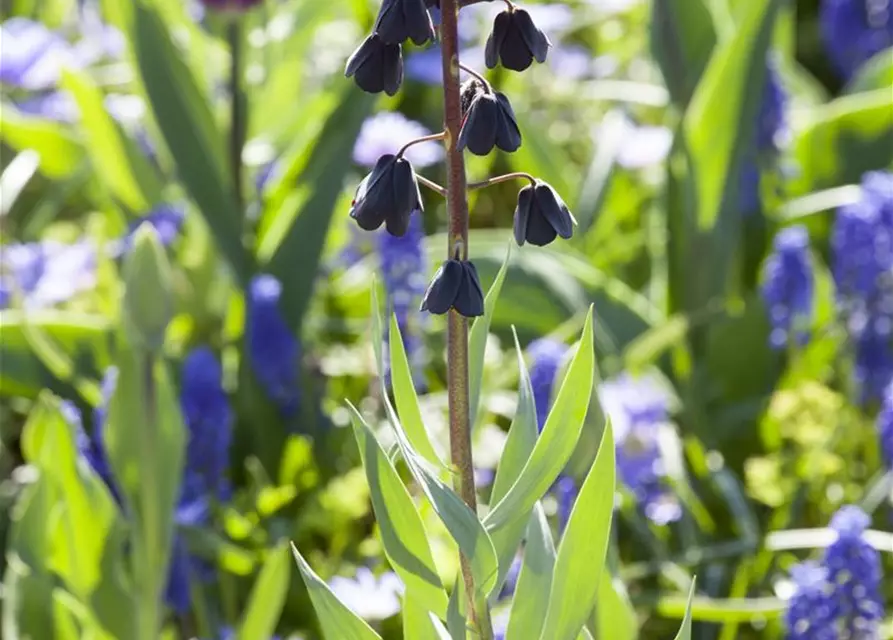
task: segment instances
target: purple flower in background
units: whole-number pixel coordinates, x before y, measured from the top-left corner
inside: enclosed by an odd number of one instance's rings
[[[832,596],[832,588],[827,579],[828,575],[827,569],[813,562],[805,562],[792,567],[790,573],[796,590],[790,600],[785,616],[786,640],[836,640],[839,636],[835,625],[836,609]]]
[[[762,294],[772,327],[769,343],[776,349],[786,347],[792,331],[796,331],[795,339],[802,344],[809,335],[801,325],[811,317],[813,306],[813,277],[812,264],[809,252],[809,236],[804,226],[793,226],[784,229],[776,235],[772,253],[767,260],[764,269],[764,281],[762,287]]]
[[[247,305],[247,339],[252,369],[258,381],[270,399],[276,404],[283,415],[290,416],[296,411],[299,400],[299,380],[300,348],[298,340],[286,323],[279,306],[282,289],[281,283],[272,275],[262,274],[255,277],[250,284]]]
[[[279,162],[275,160],[263,165],[259,168],[255,176],[255,187],[258,193],[261,194],[265,191],[272,177],[276,174],[279,169]]]
[[[88,434],[83,428],[79,414],[72,404],[68,403],[69,411],[73,409],[77,416],[76,422],[71,419],[74,414],[66,413],[66,418],[75,428],[75,442],[79,454],[103,481],[118,504],[122,504],[121,496],[116,486],[105,448],[103,437],[106,424],[106,417],[109,405],[116,386],[118,373],[117,368],[112,366],[107,368],[104,374],[101,386],[101,403],[94,409],[92,434]]]
[[[572,80],[579,80],[592,75],[594,65],[591,52],[585,47],[574,45],[559,45],[553,47],[547,60],[548,65],[556,76]]]
[[[154,228],[161,243],[166,246],[172,244],[179,235],[185,219],[185,212],[183,208],[174,205],[162,204],[131,224],[128,236],[128,243],[139,226],[144,222],[149,222]]]
[[[856,369],[855,376],[861,388],[864,400],[880,397],[893,375],[893,253],[893,173],[871,172],[862,177],[862,196],[858,202],[841,207],[837,212],[831,236],[832,270],[837,290],[838,305],[855,350]]]
[[[605,412],[610,418],[614,429],[616,448],[616,464],[619,478],[634,496],[648,518],[657,524],[662,525],[680,519],[682,511],[678,500],[666,486],[666,467],[659,441],[662,431],[669,423],[671,396],[669,391],[655,376],[645,376],[634,378],[628,374],[624,374],[615,379],[603,382],[598,389],[598,397]]]
[[[888,469],[893,470],[893,382],[885,390],[882,407],[877,419],[877,425],[881,451]]]
[[[557,509],[558,529],[559,533],[563,532],[567,526],[579,489],[574,478],[570,476],[562,475],[556,482],[553,488],[557,499]]]
[[[888,0],[823,0],[820,9],[820,22],[823,39],[830,59],[840,75],[845,79],[852,77],[863,63],[876,54],[885,49],[893,46],[893,8]]]
[[[30,309],[44,308],[70,300],[77,294],[93,288],[96,283],[96,250],[90,242],[82,241],[72,244],[64,244],[56,241],[49,240],[41,242],[0,246],[0,279],[7,290],[13,293],[13,297],[20,296],[24,307]]]
[[[377,577],[367,567],[358,567],[355,579],[340,576],[336,576],[329,581],[329,586],[337,597],[355,613],[366,620],[384,620],[400,611],[400,601],[399,596],[404,592],[404,586],[400,580],[394,573],[389,571]]]
[[[441,50],[439,45],[435,45],[424,50],[413,53],[406,58],[404,72],[407,78],[429,85],[438,86],[442,84],[442,71]],[[476,69],[484,67],[484,48],[480,46],[470,46],[460,50],[460,57],[464,64]],[[464,78],[468,76],[464,71],[460,71],[460,76]]]
[[[377,233],[377,247],[389,310],[396,315],[416,384],[423,384],[423,365],[424,357],[421,327],[427,317],[418,311],[421,300],[427,288],[427,278],[430,271],[424,244],[425,238],[421,215],[417,213],[411,216],[407,233],[400,238],[383,231]]]
[[[60,78],[63,67],[75,61],[69,44],[59,35],[51,31],[41,23],[22,17],[13,17],[0,24],[0,40],[3,44],[0,48],[0,81],[5,84],[31,90],[47,89],[56,85]]]
[[[363,124],[353,150],[353,159],[357,164],[367,167],[373,167],[382,155],[395,154],[405,144],[413,139],[432,134],[423,125],[408,119],[399,112],[381,112],[368,118]],[[414,167],[426,167],[441,161],[445,154],[442,144],[433,141],[414,145],[407,150],[404,156]]]
[[[80,114],[76,102],[69,93],[61,91],[53,91],[33,95],[16,103],[15,108],[20,112],[27,115],[60,122],[73,123],[79,119]]]
[[[641,169],[661,163],[665,160],[672,146],[672,133],[667,127],[659,126],[639,126],[627,120],[623,144],[618,152],[617,161],[620,166],[630,170]]]
[[[555,380],[568,352],[568,346],[551,338],[541,338],[530,343],[527,350],[531,359],[530,376],[537,416],[537,427],[540,432],[545,424],[550,409]]]
[[[871,519],[857,506],[843,506],[832,518],[830,526],[837,534],[837,538],[825,551],[823,562],[828,571],[829,582],[833,585],[837,611],[848,638],[872,639],[877,637],[878,625],[884,614],[880,590],[882,576],[880,553],[864,539],[863,534]]]
[[[522,566],[523,554],[516,554],[506,574],[505,580],[498,596],[497,601],[511,598],[515,591]]]

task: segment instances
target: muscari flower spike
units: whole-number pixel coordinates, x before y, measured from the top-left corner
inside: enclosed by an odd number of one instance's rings
[[[395,95],[401,86],[403,78],[402,44],[388,44],[376,33],[371,33],[348,60],[345,71],[345,77],[353,77],[357,85],[363,90],[369,93],[379,93],[383,91],[390,96]]]
[[[529,185],[520,190],[514,218],[514,235],[518,245],[522,246],[527,242],[537,246],[545,246],[559,236],[566,240],[572,237],[575,221],[566,204],[550,185],[540,180],[536,180],[534,185]]]
[[[405,235],[409,226],[410,216],[415,211],[423,211],[421,197],[417,180],[411,163],[400,155],[386,154],[379,159],[371,173],[366,176],[357,189],[350,211],[350,215],[362,229],[369,231],[377,229],[384,223],[388,232],[397,237]]]
[[[835,625],[836,609],[833,600],[831,586],[827,579],[828,574],[827,569],[814,562],[805,562],[791,567],[790,574],[795,586],[795,590],[790,600],[785,616],[786,640],[837,640],[838,634]]]
[[[453,259],[448,260],[438,269],[425,294],[421,306],[421,310],[440,315],[447,313],[451,307],[464,317],[474,317],[484,315],[484,298],[482,289],[476,269],[472,262],[458,259],[458,255]]]
[[[373,31],[387,44],[399,44],[407,39],[411,39],[415,45],[421,45],[434,38],[434,28],[424,0],[383,0]]]
[[[530,15],[526,10],[513,6],[499,13],[494,20],[493,29],[487,41],[485,51],[485,63],[488,68],[494,69],[499,61],[505,68],[516,71],[523,71],[529,67],[534,59],[540,63],[545,62],[551,44],[547,36],[535,26]]]
[[[820,9],[820,22],[822,34],[830,59],[842,77],[848,79],[854,75],[864,62],[883,50],[893,46],[893,8],[888,1],[858,0],[823,0]]]
[[[507,152],[515,152],[521,146],[521,136],[513,110],[506,96],[500,92],[496,92],[476,79],[472,79],[463,86],[461,93],[464,117],[458,138],[457,148],[461,151],[466,148],[476,155],[483,156],[488,154],[495,146]]]
[[[803,226],[792,226],[781,231],[775,236],[773,252],[766,263],[764,271],[765,275],[762,292],[772,327],[770,342],[775,349],[783,348],[788,342],[791,331],[795,329],[797,324],[809,319],[812,313],[813,301],[813,277],[812,264],[809,252],[809,235]],[[795,336],[798,342],[804,342],[807,335],[804,331],[798,331]]]

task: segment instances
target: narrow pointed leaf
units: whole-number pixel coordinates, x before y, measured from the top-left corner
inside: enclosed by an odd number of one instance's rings
[[[377,290],[377,281],[373,279],[371,290],[371,309],[372,315],[371,322],[372,342],[375,359],[376,369],[379,379],[383,381],[385,377],[382,340],[384,335],[383,330],[383,322]]]
[[[391,382],[397,411],[408,441],[418,453],[436,467],[442,467],[443,464],[434,449],[424,424],[402,336],[396,316],[391,317],[389,342]]]
[[[400,477],[366,422],[353,406],[348,403],[354,432],[365,470],[374,510],[386,556],[392,566],[407,588],[407,598],[415,600],[426,611],[432,611],[441,617],[446,615],[448,599],[439,577],[421,517]]]
[[[677,634],[675,640],[691,640],[691,632],[692,618],[691,609],[696,587],[696,580],[693,579],[688,598],[685,615],[678,633]]]
[[[540,640],[574,640],[590,616],[597,597],[610,534],[614,500],[615,474],[615,455],[612,428],[608,419],[596,458],[580,490],[559,546],[549,599],[548,610]],[[588,561],[580,562],[585,557]]]
[[[466,630],[466,621],[463,607],[465,602],[463,581],[459,575],[456,580],[449,599],[447,614],[447,626],[452,640],[466,640],[467,635]]]
[[[591,308],[585,323],[581,340],[542,431],[530,456],[512,487],[484,518],[487,530],[492,532],[514,521],[518,514],[528,511],[546,493],[568,461],[578,441],[589,407],[594,378],[593,324]]]
[[[527,537],[522,564],[514,594],[506,636],[506,640],[524,640],[538,637],[546,616],[556,555],[550,528],[541,504],[537,503],[534,508],[527,527]]]
[[[291,546],[294,557],[308,591],[312,603],[320,622],[325,640],[381,640],[379,635],[363,620],[338,599],[326,583],[319,578],[296,548],[293,542]]]
[[[237,636],[238,640],[251,640],[257,638],[269,638],[274,634],[288,591],[290,575],[290,567],[287,544],[283,541],[271,550],[253,586]]]
[[[497,301],[504,283],[511,255],[511,244],[510,244],[504,261],[496,276],[485,298],[485,314],[474,321],[469,334],[469,411],[473,426],[476,421],[483,384],[483,370],[485,358],[485,347]]]
[[[596,606],[596,619],[599,638],[616,638],[616,640],[635,640],[638,636],[638,623],[635,610],[630,601],[623,584],[617,579],[613,578],[608,571],[603,571],[599,588]]]
[[[402,616],[404,637],[411,637],[421,640],[450,640],[449,634],[438,617],[428,611],[415,599],[407,592],[402,604]]]

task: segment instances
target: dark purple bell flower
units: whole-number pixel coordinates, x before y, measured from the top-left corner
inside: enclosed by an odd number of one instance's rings
[[[401,86],[403,78],[403,69],[402,48],[401,44],[386,44],[376,32],[368,36],[348,60],[345,71],[346,78],[353,77],[357,85],[363,90],[369,93],[379,93],[383,91],[390,96],[395,95]]]
[[[417,45],[421,45],[434,38],[434,28],[424,0],[383,0],[373,31],[378,34],[382,41],[389,44],[401,44],[405,39],[410,39]]]
[[[537,246],[545,246],[559,236],[566,240],[572,237],[574,220],[567,206],[551,186],[540,180],[536,180],[535,186],[526,186],[518,193],[518,202],[514,217],[514,235],[519,246],[523,246],[526,241]]]
[[[507,152],[515,152],[521,146],[521,136],[512,107],[504,94],[494,91],[474,79],[465,86],[471,89],[462,91],[464,119],[458,138],[458,150],[467,149],[476,155],[483,156],[488,154],[495,146]]]
[[[351,206],[350,215],[363,230],[371,231],[377,229],[384,223],[389,233],[398,237],[404,236],[409,226],[410,217],[413,212],[423,210],[418,184],[411,163],[404,158],[387,153],[379,159],[371,173],[366,176],[359,186]]]
[[[551,44],[547,36],[535,26],[529,14],[526,10],[515,7],[499,13],[494,20],[493,29],[486,43],[485,60],[487,68],[494,69],[499,60],[504,68],[516,71],[523,71],[531,65],[534,59],[540,63],[545,62]]]
[[[438,270],[428,288],[423,299],[421,310],[440,315],[448,312],[451,307],[461,315],[467,317],[474,317],[484,315],[484,297],[483,292],[476,269],[471,261],[464,261],[456,259],[449,259]]]

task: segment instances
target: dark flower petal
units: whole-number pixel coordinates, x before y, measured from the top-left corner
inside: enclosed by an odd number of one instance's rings
[[[536,206],[553,228],[562,238],[567,239],[571,237],[573,232],[573,225],[568,208],[551,186],[545,183],[538,181],[535,191],[535,198]]]
[[[555,240],[557,233],[554,227],[546,217],[538,206],[535,198],[534,198],[526,232],[526,238],[528,242],[536,246],[544,246]]]
[[[467,147],[472,153],[482,156],[487,155],[493,148],[496,141],[499,112],[499,105],[491,94],[482,94],[472,103],[467,117],[460,132],[459,141],[460,149]]]
[[[476,269],[471,261],[466,261],[462,263],[464,273],[463,283],[457,295],[453,305],[457,312],[466,317],[476,317],[484,314],[484,295]]]
[[[384,91],[390,95],[395,95],[402,81],[403,73],[402,50],[400,44],[385,44],[375,32],[364,41],[348,61],[345,73],[346,77],[354,77],[356,84],[365,91],[371,93],[377,93]]]
[[[500,52],[500,57],[503,67],[516,71],[523,71],[530,67],[533,61],[533,55],[530,50],[520,31],[513,20],[507,30]]]
[[[416,203],[416,196],[415,177],[410,163],[403,158],[396,160],[392,174],[393,199],[395,206],[386,216],[386,227],[389,234],[398,237],[403,237],[406,233],[409,226],[409,219]]]
[[[406,38],[406,27],[400,0],[383,0],[378,15],[374,24],[373,31],[380,37],[383,42],[391,44],[401,44]]]
[[[398,92],[403,80],[403,69],[402,46],[398,45],[388,45],[384,53],[383,89],[387,95],[392,96]]]
[[[507,33],[511,23],[511,14],[507,11],[503,11],[496,16],[491,33],[488,38],[485,49],[485,63],[488,68],[492,69],[496,67]]]
[[[387,154],[380,157],[371,173],[367,175],[358,187],[350,211],[350,215],[362,229],[369,231],[379,228],[389,214],[395,207],[391,185],[392,181],[391,173],[394,167],[394,155]]]
[[[409,37],[415,44],[420,45],[433,38],[434,34],[433,25],[423,0],[384,0],[375,23],[374,30],[384,42],[391,44],[400,44]]]
[[[349,78],[354,76],[359,68],[363,65],[375,54],[376,50],[375,42],[373,41],[374,33],[365,39],[360,45],[351,55],[346,63],[345,76]]]
[[[523,9],[516,9],[513,13],[513,24],[524,40],[528,49],[539,64],[545,62],[547,56],[548,50],[551,45],[546,35],[536,27],[527,11]]]
[[[517,243],[520,247],[524,245],[527,237],[527,230],[531,212],[531,207],[533,199],[533,188],[528,185],[520,190],[518,196],[518,201],[514,216],[514,235]]]
[[[406,19],[408,37],[417,45],[421,45],[434,38],[434,29],[432,21],[423,1],[424,0],[403,0],[404,12]]]
[[[508,99],[502,93],[496,93],[496,97],[499,107],[499,114],[496,137],[496,146],[507,152],[515,152],[521,145],[521,134],[516,122],[514,113]]]
[[[456,260],[448,260],[438,269],[425,294],[421,306],[421,310],[440,315],[446,313],[452,306],[464,278],[464,270],[461,263]]]

